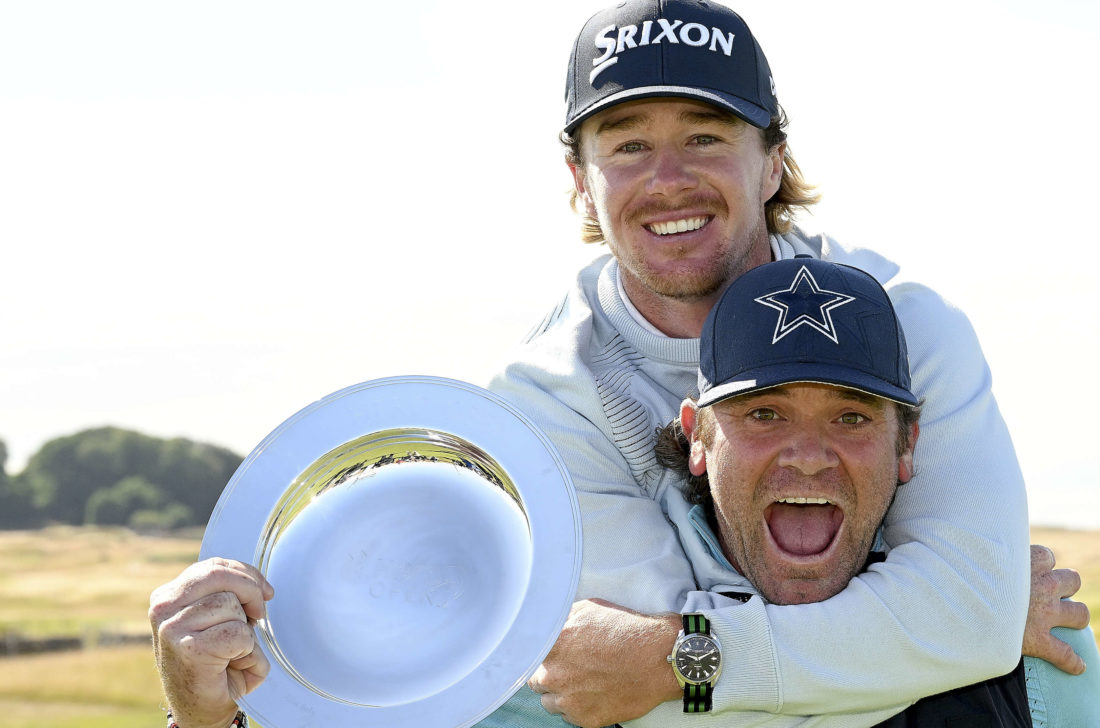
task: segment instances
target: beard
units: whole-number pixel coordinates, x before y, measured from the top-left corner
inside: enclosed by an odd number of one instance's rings
[[[691,302],[715,298],[738,276],[760,263],[761,250],[769,250],[766,223],[762,210],[752,228],[740,239],[728,241],[703,260],[692,257],[693,251],[685,246],[677,246],[671,241],[663,250],[664,259],[659,266],[649,259],[644,248],[613,246],[613,251],[621,266],[649,291],[663,298],[686,302]],[[693,207],[704,210],[712,217],[711,224],[728,218],[728,207],[719,199],[696,202]],[[649,219],[668,211],[660,205],[649,205],[633,212],[628,220],[631,225],[641,227],[640,220]]]
[[[847,515],[841,532],[835,533],[829,539],[838,538],[837,550],[828,561],[803,566],[795,564],[763,546],[771,539],[781,542],[788,541],[773,529],[773,520],[757,519],[740,517],[740,513],[715,513],[723,551],[737,570],[750,581],[768,602],[779,605],[814,603],[830,598],[841,592],[853,578],[865,571],[869,555],[886,516],[897,495],[897,482],[890,470],[885,469],[862,486],[860,498],[846,497],[848,503],[864,502],[866,506],[852,509]],[[825,506],[794,506],[816,510]],[[854,487],[838,484],[837,491]],[[762,499],[765,503],[772,500],[770,495]]]

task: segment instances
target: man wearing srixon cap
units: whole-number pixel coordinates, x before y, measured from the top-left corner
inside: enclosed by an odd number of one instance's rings
[[[931,290],[905,278],[897,265],[868,250],[848,251],[824,236],[808,236],[793,225],[794,213],[816,201],[790,154],[772,72],[759,45],[740,16],[713,2],[634,0],[593,15],[576,39],[568,70],[563,138],[586,242],[605,242],[611,254],[581,271],[574,286],[491,386],[537,420],[562,452],[578,490],[584,522],[584,565],[577,602],[559,641],[529,683],[485,725],[538,725],[537,706],[584,727],[636,720],[638,725],[872,725],[923,697],[1006,674],[1017,666],[1023,649],[1077,673],[1084,667],[1078,655],[1049,633],[1054,624],[1077,628],[1087,625],[1087,607],[1057,598],[1077,590],[1076,573],[1053,569],[1049,551],[1040,549],[1035,571],[1060,587],[1036,594],[1036,617],[1026,631],[1029,553],[1025,491],[1012,444],[990,389],[990,374],[968,320]],[[733,279],[758,266],[799,254],[855,265],[883,283],[909,338],[914,393],[926,401],[920,440],[920,468],[889,509],[881,528],[888,559],[822,602],[777,606],[758,599],[701,610],[705,620],[689,619],[699,563],[685,554],[677,536],[694,528],[676,477],[658,464],[652,449],[655,429],[676,416],[682,398],[695,392],[699,334],[713,305]],[[672,666],[710,652],[690,651],[708,637],[720,644],[721,672],[688,682]]]

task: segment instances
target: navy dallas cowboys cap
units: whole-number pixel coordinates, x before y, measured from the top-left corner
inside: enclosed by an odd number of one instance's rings
[[[779,110],[769,64],[745,22],[732,10],[708,0],[627,0],[594,15],[583,27],[573,46],[566,86],[566,133],[572,133],[585,119],[606,108],[625,101],[655,97],[680,97],[697,99],[727,110],[753,125],[765,129]]]
[[[836,385],[910,405],[918,405],[918,399],[912,392],[905,337],[887,293],[871,275],[857,268],[804,256],[769,263],[746,272],[732,283],[708,315],[700,340],[699,407],[709,406],[727,398],[794,382],[810,382]]]

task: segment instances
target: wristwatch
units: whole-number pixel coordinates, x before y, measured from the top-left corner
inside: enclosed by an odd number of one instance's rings
[[[722,668],[721,648],[719,642],[710,632],[710,621],[701,613],[682,614],[683,627],[667,660],[671,664],[678,683],[684,691],[684,713],[707,712],[711,710],[713,688]]]

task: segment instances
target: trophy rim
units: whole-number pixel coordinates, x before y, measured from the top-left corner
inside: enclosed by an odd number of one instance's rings
[[[491,713],[525,683],[554,644],[574,601],[581,565],[581,520],[575,491],[565,464],[549,439],[525,414],[492,392],[459,380],[425,376],[406,376],[371,380],[337,391],[299,411],[274,430],[246,457],[223,491],[206,527],[199,559],[217,556],[259,565],[265,550],[264,542],[279,506],[299,477],[332,452],[380,432],[417,430],[448,434],[488,454],[493,464],[506,474],[529,531],[531,552],[525,590],[510,625],[488,624],[498,642],[474,668],[442,689],[391,704],[368,704],[325,693],[306,682],[266,636],[261,623],[257,643],[270,660],[271,673],[255,691],[237,700],[244,711],[269,728],[333,720],[353,721],[362,726],[470,726]]]

